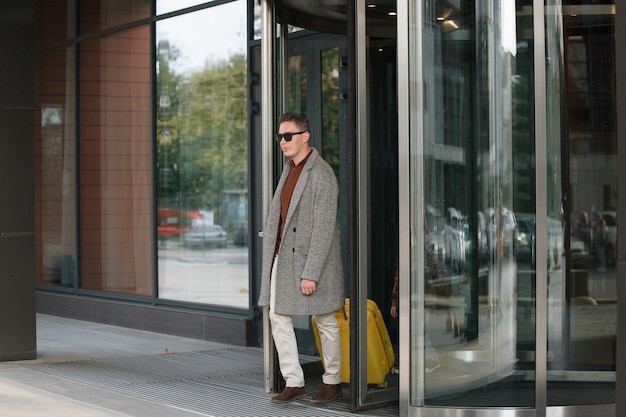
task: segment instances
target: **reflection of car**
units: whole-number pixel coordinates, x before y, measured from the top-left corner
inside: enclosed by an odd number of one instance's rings
[[[525,260],[529,261],[534,265],[536,261],[536,224],[535,215],[531,213],[517,213],[516,218],[518,229],[515,240],[515,252],[517,260]],[[561,261],[563,253],[563,241],[564,235],[561,221],[548,216],[547,221],[547,260],[549,269],[557,269],[561,267]]]
[[[487,227],[485,216],[482,211],[478,211],[477,221],[477,241],[479,253],[479,259],[482,263],[488,259],[489,251],[489,247]]]
[[[157,227],[157,232],[160,239],[170,236],[171,237],[177,237],[183,234],[188,230],[190,222],[196,221],[202,219],[202,214],[197,210],[158,209],[159,223]]]
[[[516,236],[515,249],[517,259],[530,261],[534,266],[535,262],[535,219],[533,214],[521,213],[517,213],[518,232]]]
[[[227,234],[223,228],[219,225],[211,224],[201,221],[194,221],[191,226],[191,227],[183,236],[182,245],[189,247],[209,247],[211,246],[223,248],[227,247]]]
[[[466,233],[465,222],[460,211],[451,207],[447,209],[446,225],[444,230],[445,260],[454,270],[459,271],[464,267],[465,259],[465,237]]]
[[[435,254],[440,262],[443,264],[444,250],[444,241],[445,219],[437,209],[429,205],[427,207],[427,213],[425,221],[425,240],[426,250],[429,255]]]
[[[591,261],[591,256],[585,245],[583,241],[571,235],[570,240],[570,265],[571,269],[589,269]]]
[[[602,216],[605,221],[608,228],[608,231],[606,235],[605,252],[606,259],[607,265],[614,265],[616,261],[616,253],[615,249],[616,239],[617,226],[616,211],[602,211]]]

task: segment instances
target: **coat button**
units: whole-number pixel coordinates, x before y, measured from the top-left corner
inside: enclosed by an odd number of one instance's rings
[[[295,252],[295,248],[292,248],[292,252],[296,253]]]
[[[294,234],[296,232],[296,228],[294,226],[293,230]]]

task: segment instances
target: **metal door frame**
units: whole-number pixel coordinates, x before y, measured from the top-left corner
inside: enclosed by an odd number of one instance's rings
[[[367,350],[360,347],[367,346],[367,304],[367,286],[361,284],[369,279],[369,253],[368,234],[360,232],[367,229],[369,184],[368,175],[367,116],[366,27],[365,0],[348,2],[347,43],[348,67],[348,90],[347,143],[346,147],[348,188],[353,185],[355,189],[348,190],[347,203],[352,216],[347,225],[348,263],[347,268],[350,279],[350,297],[359,303],[351,317],[351,378],[350,383],[351,409],[356,410],[389,403],[389,390],[368,391],[367,376]],[[262,37],[261,43],[262,89],[261,115],[262,123],[262,174],[263,216],[265,220],[273,193],[273,177],[274,167],[272,141],[276,112],[281,105],[276,99],[284,103],[285,97],[275,97],[276,87],[284,80],[285,67],[278,68],[276,62],[285,62],[286,50],[286,45],[284,36],[277,37],[275,5],[274,0],[262,0],[261,5]],[[265,391],[270,392],[276,389],[277,367],[267,309],[263,313],[263,332]],[[280,31],[286,34],[286,25]]]
[[[262,0],[261,5],[262,36],[261,49],[261,89],[262,93],[261,102],[261,164],[262,178],[261,182],[262,196],[262,224],[265,224],[273,194],[273,152],[274,110],[274,80],[276,56],[275,43],[266,40],[274,40],[276,35],[275,31],[276,23],[273,0]],[[269,319],[269,307],[263,307],[263,339],[265,392],[269,393],[274,391],[277,383],[275,349]],[[262,238],[262,232],[259,233]]]

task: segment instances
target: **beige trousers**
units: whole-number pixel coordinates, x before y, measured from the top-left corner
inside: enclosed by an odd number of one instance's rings
[[[297,344],[292,317],[288,315],[274,314],[276,278],[276,272],[277,256],[273,264],[271,276],[270,309],[269,315],[274,343],[277,349],[280,369],[287,387],[304,387],[305,383],[303,370],[300,364]],[[318,328],[323,353],[325,372],[321,378],[325,384],[341,384],[341,344],[339,328],[335,313],[332,313],[317,315],[315,317]]]

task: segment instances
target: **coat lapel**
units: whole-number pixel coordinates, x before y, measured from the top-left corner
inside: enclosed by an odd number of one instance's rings
[[[310,171],[315,164],[318,154],[317,150],[313,149],[312,152],[307,161],[304,168],[299,177],[293,192],[288,211],[287,216],[285,220],[285,226],[289,224],[294,213],[303,194],[305,186],[308,180],[309,174],[310,176]]]

